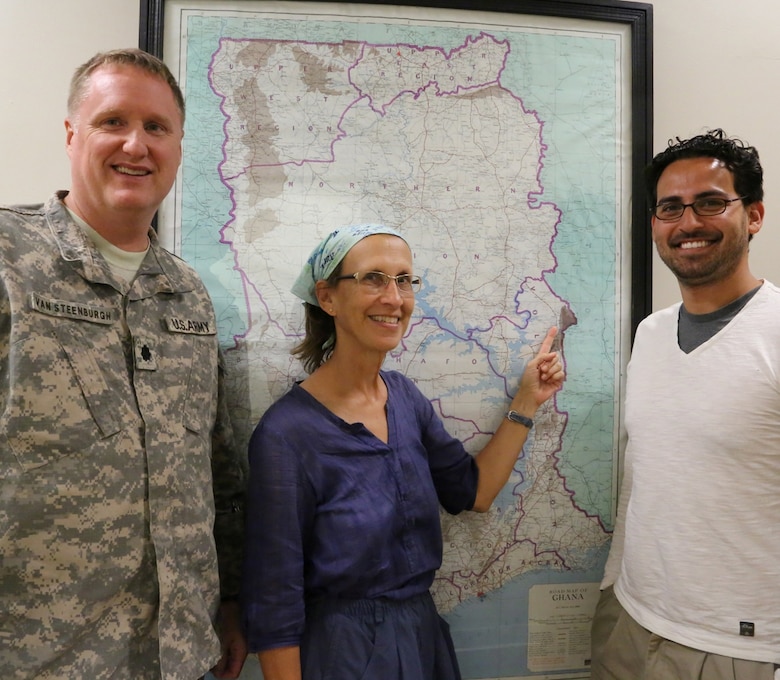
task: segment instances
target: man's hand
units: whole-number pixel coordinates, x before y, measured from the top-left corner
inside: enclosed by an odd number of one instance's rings
[[[246,641],[241,630],[240,619],[240,610],[237,602],[228,601],[221,603],[218,618],[218,628],[222,649],[222,656],[219,662],[211,671],[213,675],[221,680],[234,680],[238,678],[241,672],[248,653]]]

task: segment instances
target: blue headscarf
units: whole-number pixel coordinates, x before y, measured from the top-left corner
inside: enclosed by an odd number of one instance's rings
[[[313,250],[298,277],[292,287],[291,291],[302,300],[315,306],[319,307],[315,291],[317,281],[328,279],[352,247],[365,237],[377,234],[384,234],[396,236],[405,240],[403,236],[395,229],[377,224],[361,224],[341,228],[332,232]]]

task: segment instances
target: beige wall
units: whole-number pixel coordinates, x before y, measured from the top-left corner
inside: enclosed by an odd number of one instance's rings
[[[769,0],[658,0],[654,1],[655,151],[662,149],[671,136],[689,136],[710,127],[723,127],[728,133],[740,136],[759,148],[765,169],[767,220],[765,228],[753,241],[753,273],[780,283],[780,227],[774,217],[780,206],[780,134],[773,115],[780,101],[780,44],[776,28],[780,23],[780,3]],[[3,98],[0,108],[0,203],[38,202],[56,189],[70,185],[62,124],[68,81],[74,67],[101,49],[137,44],[139,0],[0,0],[0,89]],[[678,299],[676,282],[657,259],[654,266],[654,308],[664,306]]]
[[[74,69],[97,51],[119,47],[138,46],[139,0],[0,0],[0,113],[0,203],[26,203],[42,201],[58,188],[67,188],[70,183],[63,124],[69,81]]]
[[[655,0],[654,7],[654,86],[655,96],[654,149],[660,152],[670,137],[692,135],[711,127],[720,127],[756,146],[760,153],[765,176],[766,212],[764,227],[752,242],[751,264],[754,275],[780,283],[780,137],[780,132],[774,114],[780,102],[780,42],[776,28],[780,20],[780,4],[772,0]],[[679,299],[676,282],[656,256],[654,268],[654,307],[659,308]]]

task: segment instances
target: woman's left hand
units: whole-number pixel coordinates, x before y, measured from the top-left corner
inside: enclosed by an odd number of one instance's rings
[[[522,377],[519,390],[513,402],[513,408],[515,408],[515,402],[532,399],[534,409],[546,401],[562,387],[566,377],[560,357],[558,352],[550,351],[557,333],[557,327],[551,327],[548,331],[536,356],[527,364]],[[519,402],[515,409],[522,413],[522,406]]]

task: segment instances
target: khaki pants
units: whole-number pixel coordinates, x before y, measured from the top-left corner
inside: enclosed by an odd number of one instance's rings
[[[591,634],[592,650],[591,680],[775,680],[775,670],[780,669],[776,664],[737,659],[699,651],[662,638],[643,628],[626,613],[609,587],[602,592],[594,617]]]

